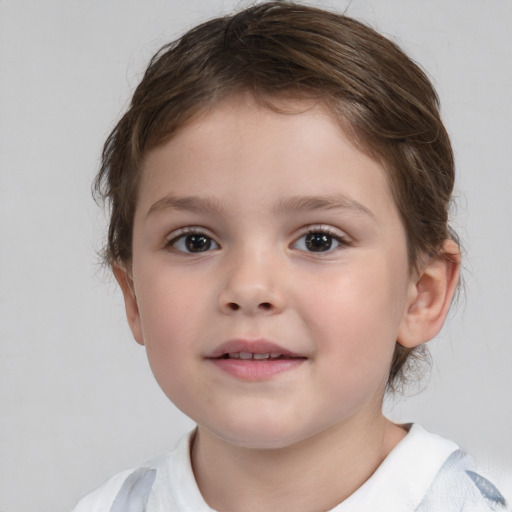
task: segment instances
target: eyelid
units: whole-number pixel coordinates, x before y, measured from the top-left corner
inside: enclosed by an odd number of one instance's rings
[[[304,236],[305,234],[318,233],[325,233],[330,235],[336,238],[344,241],[348,243],[351,239],[348,234],[344,231],[340,229],[330,225],[326,224],[314,224],[305,226],[301,236]]]
[[[297,245],[300,240],[306,235],[318,233],[327,234],[337,241],[339,245],[326,251],[319,251],[315,253],[314,251],[304,251],[312,254],[323,255],[331,254],[338,249],[351,245],[353,241],[346,232],[338,228],[336,228],[330,225],[322,224],[311,224],[313,225],[308,225],[301,229],[299,235],[295,237],[291,245],[292,248]]]
[[[210,230],[204,227],[200,226],[186,226],[174,230],[165,237],[164,246],[165,248],[169,248],[173,246],[179,239],[185,236],[193,234],[203,235],[209,238],[220,248],[220,244]]]

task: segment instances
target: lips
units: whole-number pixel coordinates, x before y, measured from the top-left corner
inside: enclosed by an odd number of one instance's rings
[[[286,359],[292,359],[293,357],[289,356],[279,353],[262,353],[240,352],[235,352],[233,353],[227,353],[222,355],[221,358],[226,359],[231,359],[250,360],[250,359],[263,361],[267,360]]]
[[[206,360],[211,362],[214,366],[225,374],[240,380],[253,382],[270,381],[280,374],[286,373],[300,367],[308,359],[303,355],[299,354],[266,340],[259,339],[257,340],[231,340],[214,349],[212,353],[207,356]]]
[[[297,359],[295,358],[305,359],[305,356],[298,354],[270,341],[262,339],[254,340],[231,340],[222,344],[211,352],[207,357],[209,359],[228,359],[251,360],[259,360],[264,361],[280,359]]]

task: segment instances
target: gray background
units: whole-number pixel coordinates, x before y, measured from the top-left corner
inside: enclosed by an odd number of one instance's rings
[[[89,186],[98,164],[102,142],[125,107],[149,57],[163,44],[194,24],[246,2],[211,0],[0,0],[0,245],[0,509],[4,512],[68,511],[79,497],[113,473],[170,449],[191,424],[166,399],[151,377],[142,348],[134,343],[125,322],[121,296],[111,279],[98,267],[95,251],[102,245],[105,217],[91,199]],[[367,21],[399,42],[428,71],[438,89],[457,158],[459,207],[453,220],[466,246],[465,273],[467,293],[440,337],[431,344],[435,362],[427,392],[386,406],[394,419],[418,421],[433,431],[453,439],[488,464],[511,467],[512,459],[512,334],[512,171],[511,129],[512,109],[512,2],[508,0],[368,0],[309,2],[343,11]]]

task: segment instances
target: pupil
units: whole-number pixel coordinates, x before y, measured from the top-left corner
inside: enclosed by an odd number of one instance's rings
[[[330,249],[332,245],[332,238],[330,235],[323,233],[312,233],[307,235],[305,240],[307,248],[312,251],[319,252],[326,251]]]
[[[211,246],[211,239],[203,235],[197,234],[191,234],[186,237],[186,243],[187,249],[191,252],[203,252],[208,250]]]

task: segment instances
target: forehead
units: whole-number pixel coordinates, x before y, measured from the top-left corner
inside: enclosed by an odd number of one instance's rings
[[[225,196],[245,202],[261,197],[254,193],[264,181],[268,190],[279,195],[326,195],[333,192],[332,187],[337,185],[336,193],[347,191],[357,200],[379,200],[389,206],[390,196],[386,173],[380,164],[357,148],[342,128],[342,124],[324,105],[308,100],[284,100],[274,103],[270,109],[247,96],[239,96],[216,105],[202,116],[196,117],[165,143],[149,151],[146,155],[139,198],[140,203],[157,200],[166,194],[181,195],[194,195],[211,190],[222,192]],[[142,204],[146,209],[152,205]]]

